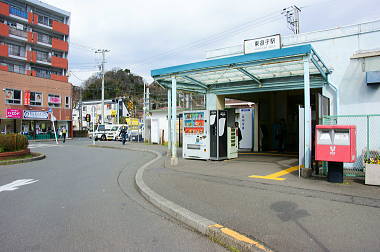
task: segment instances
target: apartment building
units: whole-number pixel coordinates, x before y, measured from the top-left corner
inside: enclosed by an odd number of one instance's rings
[[[72,107],[71,103],[72,91],[72,84],[68,83],[67,73],[68,69],[69,31],[70,13],[36,0],[0,0],[0,120],[1,118],[0,129],[2,133],[13,132],[22,132],[29,135],[29,138],[42,138],[38,135],[44,135],[52,131],[51,114],[56,118],[56,128],[66,127],[72,135]]]

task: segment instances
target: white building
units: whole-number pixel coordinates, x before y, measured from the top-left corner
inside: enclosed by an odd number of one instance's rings
[[[164,86],[173,97],[178,89],[202,93],[206,95],[206,109],[224,109],[226,98],[242,100],[255,103],[254,150],[272,151],[278,147],[275,125],[283,119],[287,125],[287,151],[299,151],[301,160],[305,157],[305,167],[310,168],[313,149],[315,125],[322,123],[328,123],[357,126],[357,162],[353,165],[362,171],[364,153],[373,150],[380,152],[380,74],[380,20],[375,21],[312,32],[285,36],[268,35],[268,37],[254,39],[246,45],[255,49],[248,51],[243,42],[239,45],[207,52],[206,60],[177,66],[171,66],[152,70],[151,75],[160,85]],[[173,161],[176,157],[175,141],[171,143]],[[173,107],[176,99],[170,98]],[[307,112],[302,112],[302,105]],[[301,149],[299,142],[303,143]],[[305,133],[300,129],[305,128]]]
[[[308,44],[310,43],[332,72],[328,81],[339,88],[339,101],[335,101],[335,95],[331,89],[323,88],[323,94],[330,98],[331,104],[338,104],[338,113],[335,107],[331,112],[334,114],[344,115],[345,114],[376,114],[380,113],[380,92],[379,85],[373,86],[368,86],[366,82],[366,77],[368,72],[380,71],[380,20],[375,21],[323,30],[286,36],[281,36],[282,48]],[[240,55],[244,55],[244,44],[208,51],[206,55],[206,59],[212,59]]]
[[[79,130],[80,124],[80,119],[82,119],[82,129],[89,129],[92,124],[93,120],[93,110],[95,110],[95,123],[98,124],[101,122],[102,107],[102,103],[99,99],[95,101],[83,101],[81,107],[82,112],[80,109],[80,105],[73,109],[73,122],[74,130]],[[117,124],[118,118],[125,117],[129,116],[128,110],[120,99],[119,103],[115,100],[104,100],[104,124]],[[86,115],[90,115],[91,119],[91,123],[86,122]]]

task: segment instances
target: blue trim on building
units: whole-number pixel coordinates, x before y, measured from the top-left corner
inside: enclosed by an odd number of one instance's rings
[[[185,72],[195,70],[211,68],[222,66],[234,65],[235,64],[237,65],[250,62],[280,58],[298,55],[304,55],[308,54],[313,50],[311,44],[289,47],[280,49],[261,52],[249,54],[230,57],[212,60],[198,62],[170,67],[152,70],[150,75],[153,77],[164,75],[173,74],[181,72]]]

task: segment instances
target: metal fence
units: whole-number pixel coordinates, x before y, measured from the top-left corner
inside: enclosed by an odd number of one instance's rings
[[[356,125],[356,156],[357,158],[355,163],[344,163],[344,176],[362,177],[364,176],[365,162],[367,160],[380,159],[380,114],[373,114],[371,115],[344,115],[324,116],[322,123],[325,125]],[[326,175],[328,169],[327,162],[323,162],[323,174]]]

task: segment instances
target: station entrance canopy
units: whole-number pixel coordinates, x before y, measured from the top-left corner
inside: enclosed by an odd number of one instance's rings
[[[304,91],[304,140],[303,151],[300,150],[300,159],[305,168],[310,168],[311,158],[311,120],[310,97],[310,88],[321,88],[324,84],[328,84],[328,78],[329,70],[315,51],[310,44],[254,53],[199,62],[152,70],[151,75],[158,83],[168,89],[168,114],[170,134],[168,147],[172,157],[172,164],[176,164],[177,160],[176,141],[176,126],[175,122],[177,103],[176,99],[178,90],[211,94],[216,95],[230,95],[234,94],[303,89]]]
[[[327,77],[329,70],[315,51],[311,45],[300,45],[302,46],[291,47],[237,56],[198,62],[153,70],[151,71],[151,75],[158,83],[167,88],[171,88],[173,75],[176,79],[177,89],[187,91],[206,93],[213,93],[218,95],[286,90],[299,89],[304,89],[304,75],[305,67],[304,63],[305,57],[309,62],[310,88],[319,88],[328,82]]]

